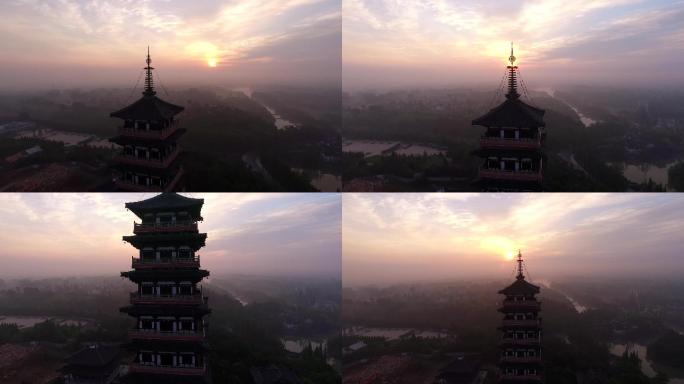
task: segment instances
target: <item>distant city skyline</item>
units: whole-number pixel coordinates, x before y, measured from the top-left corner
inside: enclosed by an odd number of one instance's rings
[[[684,219],[680,214],[684,209],[684,198],[678,194],[566,194],[562,193],[548,194],[343,194],[343,280],[345,285],[372,284],[450,280],[497,279],[511,279],[515,268],[514,256],[521,250],[533,280],[580,276],[593,278],[614,277],[676,277],[684,273],[682,259]]]
[[[453,86],[458,84],[497,83],[503,72],[511,41],[515,42],[516,52],[524,76],[532,87],[560,84],[589,84],[634,86],[684,84],[684,76],[679,69],[684,65],[684,2],[660,0],[528,0],[517,2],[470,0],[455,2],[444,0],[414,1],[380,0],[344,0],[343,5],[343,87],[347,90],[423,86]]]
[[[341,202],[338,194],[263,194],[259,193],[237,194],[233,193],[215,194],[182,193],[186,196],[206,199],[203,210],[204,221],[199,224],[200,230],[208,233],[207,244],[200,252],[203,267],[211,271],[213,277],[228,273],[263,275],[340,277],[340,248]],[[0,278],[47,277],[62,277],[82,275],[107,275],[118,276],[119,272],[130,269],[131,257],[136,255],[136,249],[121,240],[122,236],[132,234],[134,221],[139,222],[138,218],[124,207],[125,202],[139,201],[156,195],[139,193],[96,193],[76,194],[66,193],[50,194],[2,193],[0,197],[0,240],[4,244],[0,258]]]
[[[132,87],[144,63],[147,46],[151,47],[153,66],[157,67],[156,74],[168,85],[185,84],[209,85],[228,83],[240,85],[272,83],[281,84],[338,84],[341,68],[341,16],[339,0],[205,0],[188,2],[181,0],[151,1],[115,0],[85,1],[8,0],[0,6],[4,18],[0,30],[4,38],[0,40],[0,91],[30,88],[119,86]]]

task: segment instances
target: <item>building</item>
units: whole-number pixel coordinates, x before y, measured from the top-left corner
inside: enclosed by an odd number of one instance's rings
[[[181,150],[177,143],[180,137],[185,133],[185,129],[179,127],[176,115],[183,111],[183,107],[169,103],[157,97],[153,82],[151,60],[148,49],[145,84],[143,96],[132,104],[109,115],[123,120],[123,124],[118,127],[118,135],[109,140],[121,146],[121,153],[115,157],[117,175],[115,179],[116,188],[121,190],[157,192],[182,190],[182,179],[184,171],[178,160]]]
[[[137,291],[130,293],[130,305],[120,309],[136,319],[136,327],[129,331],[130,347],[136,354],[130,365],[126,382],[137,383],[168,383],[172,382],[193,383],[205,383],[208,379],[205,336],[206,325],[204,318],[209,313],[208,300],[203,294],[200,282],[209,275],[208,271],[200,269],[200,258],[196,252],[205,245],[207,234],[198,232],[198,221],[202,220],[201,211],[203,199],[188,198],[174,193],[163,193],[147,200],[126,203],[126,207],[141,219],[141,223],[134,223],[133,234],[122,238],[138,250],[138,257],[132,257],[132,270],[120,274],[137,284]]]
[[[484,159],[480,168],[476,185],[484,191],[539,191],[543,189],[543,155],[542,148],[545,137],[545,124],[543,118],[545,111],[525,103],[520,98],[518,87],[519,69],[515,64],[516,58],[513,53],[513,46],[511,46],[510,64],[507,68],[507,76],[508,90],[505,96],[505,101],[482,116],[472,121],[473,125],[486,127],[484,134],[480,139],[480,147],[476,154]]]
[[[77,352],[69,357],[65,365],[61,370],[64,376],[64,384],[109,384],[114,382],[121,372],[119,363],[121,359],[121,348],[114,346],[108,346],[92,345]]]
[[[540,312],[541,302],[535,297],[540,291],[539,287],[526,281],[523,271],[523,260],[520,251],[517,260],[518,270],[515,282],[497,293],[506,295],[499,309],[504,315],[500,329],[502,336],[500,344],[501,354],[499,365],[499,384],[515,383],[521,384],[530,383],[543,383],[542,346],[541,348],[542,332]]]

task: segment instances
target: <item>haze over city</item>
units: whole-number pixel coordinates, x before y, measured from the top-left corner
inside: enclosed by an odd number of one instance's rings
[[[464,1],[454,2],[439,0],[409,2],[390,0],[345,0],[343,4],[343,52],[344,56],[343,83],[346,90],[424,86],[429,87],[496,83],[502,75],[512,40],[516,45],[516,55],[524,76],[532,88],[560,84],[590,84],[630,86],[658,86],[683,83],[684,76],[679,69],[684,63],[684,5],[683,1],[647,0],[529,0],[517,2],[483,1]]]
[[[166,85],[203,85],[229,82],[236,85],[273,83],[289,85],[339,85],[341,52],[341,16],[338,0],[298,0],[276,1],[249,0],[229,1],[207,0],[188,2],[179,0],[157,1],[110,0],[102,1],[71,1],[5,0],[2,6],[3,20],[0,31],[4,37],[0,43],[0,80],[3,90],[16,90],[40,88],[118,86],[132,87],[144,63],[147,46],[151,46],[153,65],[157,68],[156,75]]]
[[[541,280],[568,277],[636,277],[640,278],[677,277],[684,273],[681,250],[684,242],[680,234],[684,221],[680,213],[684,207],[684,199],[677,195],[629,194],[561,194],[543,195],[533,194],[344,194],[343,199],[343,277],[345,285],[366,284],[387,284],[464,279],[512,279],[514,270],[514,257],[520,249],[525,257],[531,279]]]
[[[188,194],[184,196],[206,199],[203,211],[204,221],[199,223],[200,232],[208,232],[207,245],[200,252],[203,267],[211,271],[213,277],[231,273],[262,275],[340,277],[340,240],[341,204],[339,196],[334,194]],[[121,237],[132,234],[134,221],[141,222],[133,213],[125,209],[124,203],[148,199],[155,194],[132,193],[94,194],[26,194],[4,193],[0,196],[0,237],[4,248],[0,257],[0,278],[30,278],[88,275],[118,276],[119,272],[130,268],[131,258],[137,252],[130,244],[122,242]]]

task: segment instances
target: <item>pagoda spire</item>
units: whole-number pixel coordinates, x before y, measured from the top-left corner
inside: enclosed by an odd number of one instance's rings
[[[151,60],[149,47],[148,45],[148,50],[146,62],[147,66],[144,68],[146,71],[145,86],[145,90],[143,91],[143,95],[148,96],[152,96],[156,95],[156,91],[154,91],[153,77],[152,74],[153,67],[151,67]]]
[[[521,95],[517,91],[517,70],[519,66],[515,65],[516,58],[514,54],[513,42],[511,42],[511,52],[509,58],[510,65],[506,66],[509,72],[508,75],[508,91],[505,98],[512,99],[516,99]]]
[[[516,279],[520,280],[524,280],[525,279],[523,271],[523,261],[521,253],[521,251],[519,250],[517,258],[517,274]]]

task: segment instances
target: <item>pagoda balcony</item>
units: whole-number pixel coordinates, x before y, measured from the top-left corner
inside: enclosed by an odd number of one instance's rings
[[[502,338],[502,344],[506,344],[527,345],[539,345],[541,341],[540,339],[536,338],[519,339],[511,338]]]
[[[128,331],[128,336],[132,339],[138,340],[163,341],[200,341],[204,340],[205,336],[204,332],[200,331],[161,331],[145,329],[133,329]]]
[[[151,269],[161,267],[169,268],[173,268],[200,267],[200,257],[198,254],[197,256],[188,258],[181,258],[169,259],[165,258],[161,259],[141,260],[140,258],[132,257],[132,268],[137,269],[144,269],[148,268]]]
[[[480,139],[480,145],[482,148],[497,149],[521,149],[532,150],[541,148],[541,140],[539,137],[535,138],[504,138],[496,137],[482,136]]]
[[[513,171],[489,168],[481,167],[479,173],[479,177],[481,178],[498,179],[520,181],[532,181],[541,182],[542,178],[541,172],[537,171]]]
[[[170,191],[174,190],[181,178],[184,174],[184,170],[182,166],[178,168],[178,171],[172,181],[165,186],[142,185],[134,183],[124,180],[118,178],[115,182],[115,186],[119,189],[128,191],[141,192],[161,192]]]
[[[121,154],[115,157],[115,161],[121,164],[135,165],[162,169],[170,166],[173,161],[177,158],[181,150],[178,147],[170,153],[166,155],[164,159],[144,159],[131,155],[125,155]]]
[[[198,231],[198,226],[197,222],[189,221],[175,221],[177,222],[161,223],[134,223],[133,234],[152,233],[178,232],[183,231]]]
[[[542,381],[542,376],[540,375],[534,375],[532,374],[520,375],[502,374],[500,375],[499,376],[499,380],[502,381],[523,381],[521,382],[528,381]]]
[[[133,363],[129,365],[129,372],[134,373],[160,374],[164,374],[182,376],[202,376],[206,374],[206,367],[182,367],[164,366],[146,365],[138,363]]]
[[[506,357],[501,357],[499,360],[500,363],[539,363],[542,361],[541,356],[516,357],[512,356],[504,356]]]
[[[162,140],[167,138],[179,129],[177,124],[172,124],[172,125],[163,129],[159,130],[144,130],[126,127],[122,126],[118,127],[118,133],[124,136],[146,139],[157,139]]]
[[[502,307],[505,309],[513,308],[530,309],[536,309],[540,308],[540,302],[536,301],[509,301],[507,300],[502,302]]]
[[[540,319],[529,319],[521,320],[509,319],[505,319],[501,322],[503,326],[538,326],[542,325]]]
[[[144,304],[167,305],[172,305],[176,304],[185,305],[198,305],[205,304],[209,301],[207,297],[203,297],[201,292],[190,295],[142,295],[136,292],[132,292],[130,295],[130,300],[131,304]]]

